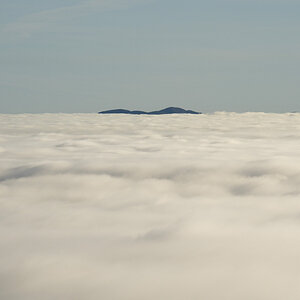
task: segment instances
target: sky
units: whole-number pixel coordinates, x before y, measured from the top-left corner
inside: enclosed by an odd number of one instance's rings
[[[173,106],[205,112],[224,111],[244,112],[248,111],[287,112],[300,110],[299,92],[300,58],[300,1],[292,0],[131,0],[0,0],[0,113],[74,112],[95,112],[107,109],[120,108],[150,110]]]

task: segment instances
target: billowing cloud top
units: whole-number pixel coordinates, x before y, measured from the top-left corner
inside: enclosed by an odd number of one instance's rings
[[[196,299],[267,300],[297,299],[300,295],[298,283],[300,242],[300,177],[299,140],[300,118],[299,114],[217,113],[212,115],[134,116],[128,115],[56,114],[30,115],[0,115],[0,248],[0,299],[146,299]]]

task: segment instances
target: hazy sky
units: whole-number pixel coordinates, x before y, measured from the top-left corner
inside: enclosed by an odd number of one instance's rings
[[[0,0],[0,112],[90,112],[117,107],[150,110],[172,105],[207,112],[219,110],[236,111],[267,111],[280,112],[300,110],[299,76],[300,72],[300,1],[292,0],[111,0]]]

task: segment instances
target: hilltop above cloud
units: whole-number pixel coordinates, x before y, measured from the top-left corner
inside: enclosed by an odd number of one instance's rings
[[[102,111],[98,113],[100,114],[129,114],[142,115],[140,114],[153,115],[172,114],[201,114],[203,113],[194,111],[190,110],[187,110],[177,107],[169,107],[161,110],[148,112],[136,110],[130,111],[131,110],[121,109],[117,109]]]

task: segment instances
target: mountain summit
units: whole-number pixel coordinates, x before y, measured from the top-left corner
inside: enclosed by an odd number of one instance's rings
[[[169,107],[161,110],[148,112],[136,110],[130,111],[131,110],[121,109],[117,109],[102,111],[98,113],[100,114],[130,114],[139,115],[143,114],[148,115],[153,115],[172,114],[201,114],[201,112],[191,111],[193,110],[187,110],[177,107]]]

